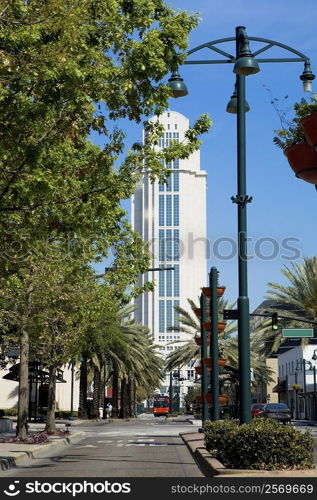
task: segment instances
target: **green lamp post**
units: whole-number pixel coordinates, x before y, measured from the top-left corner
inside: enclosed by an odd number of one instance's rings
[[[260,71],[259,63],[304,62],[304,71],[300,77],[304,86],[304,91],[311,92],[312,88],[312,81],[315,77],[311,71],[309,58],[302,53],[284,44],[268,39],[256,37],[248,37],[244,26],[237,26],[235,37],[220,39],[205,43],[194,48],[188,52],[188,56],[207,48],[221,56],[225,59],[185,60],[185,65],[234,64],[233,70],[236,75],[236,97],[234,93],[227,107],[228,112],[237,114],[237,195],[231,198],[232,202],[238,205],[238,279],[239,283],[238,312],[239,373],[240,403],[240,423],[247,423],[251,421],[250,339],[247,264],[247,205],[253,198],[247,195],[246,186],[246,133],[245,114],[248,110],[249,106],[245,99],[245,77],[256,73]],[[174,71],[168,82],[174,97],[180,97],[189,94],[185,85],[178,71]],[[261,58],[257,57],[273,47],[278,47],[289,52],[297,57],[277,58]],[[230,54],[217,46],[228,42],[235,42],[235,55]],[[255,52],[250,52],[249,41],[262,42],[264,45]]]

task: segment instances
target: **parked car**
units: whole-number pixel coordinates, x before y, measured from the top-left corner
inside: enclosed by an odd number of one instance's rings
[[[256,404],[252,404],[251,408],[251,412],[252,418],[255,417],[259,416],[258,415],[265,405],[265,403],[262,404],[258,403],[254,403]]]
[[[270,418],[286,423],[291,421],[291,412],[287,405],[283,403],[266,403],[260,411],[258,415],[260,417],[265,417]]]

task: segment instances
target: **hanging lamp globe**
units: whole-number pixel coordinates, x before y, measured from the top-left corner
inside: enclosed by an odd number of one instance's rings
[[[229,101],[226,108],[226,112],[233,114],[237,114],[238,110],[237,95],[236,85],[235,88],[234,92]],[[250,107],[247,101],[245,99],[245,112],[246,112],[250,111]]]
[[[260,70],[259,66],[257,62],[254,58],[252,54],[248,54],[240,57],[236,60],[234,67],[233,72],[241,76],[247,76],[253,74],[258,73]]]
[[[301,76],[300,77],[303,83],[303,88],[304,92],[312,92],[312,82],[315,78],[315,76],[311,71],[310,63],[307,59],[304,64],[304,70]]]
[[[173,71],[172,76],[168,79],[168,83],[167,85],[171,88],[173,95],[174,98],[182,97],[188,95],[188,91],[183,79],[179,74],[178,71]]]

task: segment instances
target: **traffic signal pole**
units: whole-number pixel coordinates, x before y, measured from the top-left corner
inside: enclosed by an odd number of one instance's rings
[[[210,305],[211,327],[210,349],[211,363],[211,392],[212,396],[211,413],[211,420],[215,421],[219,420],[219,386],[218,345],[218,306],[217,291],[218,273],[216,267],[212,267],[210,273],[210,284],[211,296]]]

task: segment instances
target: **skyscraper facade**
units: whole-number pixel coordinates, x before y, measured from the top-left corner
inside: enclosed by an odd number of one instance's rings
[[[169,327],[178,326],[178,314],[173,307],[180,306],[190,312],[190,307],[187,301],[188,297],[198,303],[201,287],[205,286],[207,277],[206,244],[206,183],[207,175],[205,171],[200,170],[200,152],[196,151],[186,160],[177,159],[166,166],[171,170],[167,183],[151,182],[149,174],[145,171],[132,200],[132,223],[134,230],[139,232],[148,244],[152,259],[151,267],[160,269],[172,267],[172,270],[162,271],[151,271],[140,277],[140,281],[154,281],[156,285],[154,292],[145,293],[136,300],[136,319],[149,327],[163,358],[182,344],[170,342],[186,340],[192,338],[187,334],[171,331]],[[159,142],[159,148],[169,145],[170,140],[185,141],[185,133],[189,126],[189,120],[179,112],[168,111],[159,117],[165,131]],[[186,380],[182,383],[183,389],[195,378],[193,366],[189,365],[181,369],[181,376]],[[161,392],[168,392],[168,377],[161,386]]]

